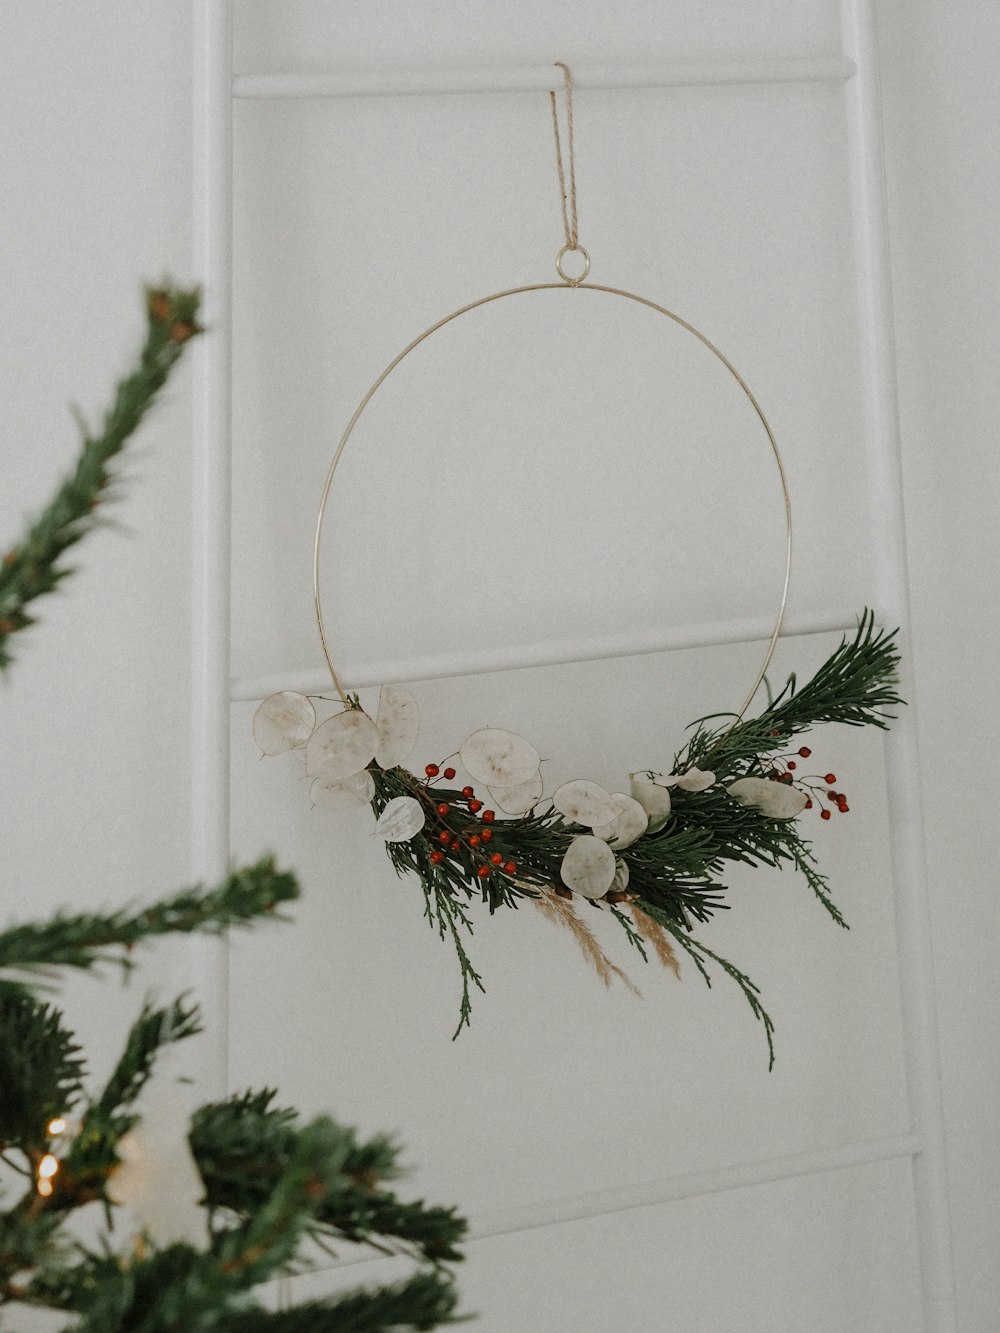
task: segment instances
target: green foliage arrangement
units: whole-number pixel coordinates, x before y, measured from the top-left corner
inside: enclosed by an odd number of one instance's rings
[[[723,876],[729,864],[795,868],[836,923],[847,926],[796,818],[809,808],[823,821],[850,809],[833,773],[805,775],[801,770],[812,749],[797,742],[821,723],[887,728],[898,698],[896,633],[876,628],[873,613],[864,611],[853,639],[846,639],[801,689],[793,676],[754,718],[726,714],[696,722],[667,774],[646,770],[630,774],[631,793],[611,793],[588,781],[566,783],[545,800],[538,753],[521,736],[488,727],[474,733],[455,753],[417,775],[402,764],[417,740],[417,700],[400,686],[383,687],[376,717],[366,715],[357,695],[341,695],[343,710],[317,723],[315,702],[326,697],[281,691],[265,700],[255,713],[254,732],[264,753],[302,750],[314,802],[326,802],[344,790],[370,804],[396,874],[415,876],[422,890],[425,917],[442,938],[452,940],[463,984],[456,1037],[471,1018],[471,989],[484,987],[465,947],[478,903],[492,913],[531,902],[569,929],[606,984],[625,975],[605,955],[575,905],[582,901],[609,911],[645,962],[651,952],[678,973],[677,946],[688,955],[708,985],[713,964],[738,985],[764,1031],[773,1068],[775,1030],[753,980],[693,934],[727,906]],[[456,786],[457,763],[481,786]]]
[[[305,1123],[269,1089],[238,1094],[184,1115],[175,1143],[145,1131],[144,1106],[155,1103],[157,1065],[173,1047],[201,1030],[199,1010],[184,996],[164,1006],[146,1005],[130,1028],[119,1060],[103,1087],[92,1089],[81,1049],[63,1014],[39,989],[52,987],[60,969],[132,968],[134,946],[168,934],[221,931],[277,918],[299,892],[295,878],[267,860],[234,872],[215,888],[196,886],[149,905],[100,913],[60,913],[45,921],[15,924],[0,935],[0,1319],[25,1306],[62,1311],[76,1333],[372,1333],[400,1329],[428,1330],[455,1322],[456,1293],[449,1265],[458,1260],[466,1223],[454,1210],[401,1200],[390,1187],[399,1174],[399,1148],[384,1135],[365,1139],[326,1116]],[[48,506],[0,563],[0,668],[12,663],[11,638],[32,623],[30,603],[57,588],[70,571],[64,555],[97,524],[96,507],[114,490],[114,464],[198,327],[199,293],[163,286],[147,292],[148,332],[136,370],[120,382],[100,433],[86,432],[77,465]],[[301,1266],[304,1245],[329,1247],[338,1241],[367,1244],[414,1259],[413,1276],[395,1283],[359,1289],[274,1312],[263,1305],[256,1288]],[[146,1172],[191,1180],[184,1227],[159,1217],[158,1200],[126,1180],[137,1153]],[[97,1242],[84,1243],[72,1225],[81,1209],[102,1209],[105,1223]]]

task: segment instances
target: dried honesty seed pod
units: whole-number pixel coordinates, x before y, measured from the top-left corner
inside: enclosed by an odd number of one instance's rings
[[[313,804],[332,809],[342,808],[343,803],[348,797],[363,804],[369,804],[375,793],[375,783],[369,771],[365,769],[341,781],[330,781],[322,776],[315,779],[311,785],[310,794]]]
[[[271,695],[262,702],[254,714],[253,723],[254,740],[265,755],[273,756],[301,746],[306,743],[313,731],[316,719],[314,706],[308,697],[293,691],[280,691]]]
[[[333,717],[316,728],[306,747],[306,769],[309,776],[321,776],[329,781],[340,781],[359,772],[367,766],[375,756],[378,745],[378,733],[375,725],[367,714],[359,710],[347,710]]]
[[[614,854],[606,842],[592,835],[581,835],[572,842],[566,852],[561,865],[560,874],[564,883],[575,892],[590,899],[601,899],[613,885],[617,868]]]
[[[632,797],[643,807],[649,817],[648,832],[655,832],[665,824],[671,809],[670,793],[662,783],[669,781],[660,774],[651,774],[647,771],[630,774],[630,784]]]
[[[419,730],[419,711],[416,699],[409,691],[400,686],[388,685],[381,689],[376,725],[379,741],[375,759],[383,769],[396,767],[404,763],[415,746]]]
[[[621,892],[625,891],[629,882],[630,874],[629,867],[622,858],[618,857],[616,859],[615,873],[610,890]]]
[[[527,781],[537,772],[540,762],[539,754],[524,738],[505,730],[493,728],[483,728],[470,735],[459,750],[461,762],[469,776],[487,786],[513,786]]]
[[[388,843],[408,841],[422,829],[425,823],[425,813],[419,801],[410,796],[399,796],[388,802],[376,824],[376,832]]]
[[[553,795],[552,801],[554,808],[572,822],[591,827],[606,825],[617,819],[623,812],[622,808],[609,792],[598,784],[585,780],[574,780],[561,785]]]
[[[705,790],[716,782],[716,776],[714,772],[700,769],[696,766],[692,766],[683,774],[671,779],[679,789],[692,792],[697,792]]]
[[[804,810],[808,798],[806,794],[784,783],[753,777],[745,777],[736,781],[725,790],[742,806],[756,808],[769,817],[786,819],[795,817]]]
[[[649,816],[641,804],[631,796],[621,793],[613,793],[613,799],[622,809],[622,813],[607,824],[595,826],[593,831],[596,836],[606,841],[616,850],[621,850],[635,842],[647,829],[649,822]]]
[[[509,786],[492,786],[488,788],[490,796],[496,806],[506,814],[519,815],[527,813],[542,797],[544,786],[541,772],[537,772],[525,782]]]

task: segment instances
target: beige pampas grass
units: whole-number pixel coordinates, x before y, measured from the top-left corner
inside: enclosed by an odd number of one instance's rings
[[[679,963],[667,933],[661,925],[643,911],[636,902],[631,902],[629,906],[639,932],[652,946],[661,963],[673,971],[679,980],[681,974]]]
[[[548,890],[533,886],[537,895],[533,901],[550,921],[568,928],[574,936],[586,960],[591,964],[606,986],[610,986],[613,978],[617,977],[633,994],[641,998],[641,993],[624,972],[607,958],[590,929],[577,914],[571,902]],[[655,946],[659,955],[659,946]]]

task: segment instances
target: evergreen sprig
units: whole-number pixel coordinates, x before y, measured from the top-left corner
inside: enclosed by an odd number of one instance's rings
[[[694,930],[728,907],[724,878],[728,865],[791,867],[800,872],[833,921],[846,928],[847,924],[795,820],[772,817],[731,797],[726,789],[739,778],[773,776],[774,757],[786,750],[792,738],[824,723],[886,728],[899,704],[897,633],[875,628],[874,613],[864,610],[853,638],[846,638],[802,688],[792,674],[780,694],[753,718],[700,719],[687,743],[674,757],[671,773],[682,774],[695,767],[715,773],[715,782],[703,791],[672,788],[670,813],[664,824],[617,853],[629,871],[627,891],[609,895],[609,905],[632,901],[679,943],[709,983],[708,964],[716,965],[739,986],[755,1017],[761,1021],[774,1065],[773,1023],[762,1005],[757,987],[744,972],[693,937]],[[561,861],[572,839],[587,830],[571,824],[552,807],[490,824],[490,850],[516,865],[516,875],[492,874],[480,879],[468,839],[482,831],[463,792],[426,783],[402,768],[383,770],[374,762],[369,769],[375,785],[373,809],[378,817],[391,799],[405,795],[420,801],[426,818],[423,835],[385,846],[397,874],[415,873],[423,890],[426,916],[443,940],[450,936],[459,960],[462,991],[456,1035],[469,1023],[471,986],[484,987],[464,947],[463,934],[473,934],[471,907],[478,900],[492,913],[502,907],[515,908],[541,891],[567,895],[560,878]],[[645,960],[644,938],[623,910],[612,914]],[[444,855],[435,840],[445,827],[458,841],[445,842]],[[448,808],[447,823],[436,811],[439,802]]]
[[[115,462],[149,410],[190,339],[202,331],[197,321],[201,292],[164,285],[146,292],[147,333],[135,370],[120,381],[98,432],[92,433],[82,424],[83,442],[73,471],[66,477],[43,512],[27,528],[20,540],[0,558],[0,672],[12,663],[11,636],[35,622],[28,609],[36,599],[54,591],[73,570],[63,559],[69,550],[100,524],[99,505],[114,494]]]
[[[265,857],[254,865],[233,871],[221,884],[213,888],[194,886],[140,909],[125,908],[107,913],[58,913],[46,922],[17,924],[0,933],[0,969],[48,977],[55,966],[89,971],[103,964],[114,964],[126,972],[134,966],[130,951],[141,942],[170,933],[219,933],[233,926],[245,926],[271,915],[280,919],[279,906],[296,899],[300,890],[293,874],[277,870],[272,857]],[[24,991],[25,982],[0,976],[0,990]]]
[[[383,1134],[361,1141],[352,1129],[340,1128],[338,1176],[309,1225],[312,1238],[322,1243],[336,1239],[384,1245],[386,1238],[401,1242],[393,1251],[404,1249],[420,1259],[436,1264],[461,1259],[458,1247],[465,1235],[466,1223],[454,1210],[403,1202],[383,1186],[399,1174],[397,1146]],[[261,1204],[288,1163],[298,1132],[296,1111],[274,1106],[274,1090],[243,1093],[202,1107],[193,1117],[190,1142],[206,1187],[206,1206],[247,1217]]]

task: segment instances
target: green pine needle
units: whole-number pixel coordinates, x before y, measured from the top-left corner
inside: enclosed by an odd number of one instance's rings
[[[115,462],[148,412],[190,339],[202,331],[197,321],[200,298],[199,290],[185,291],[166,285],[146,291],[147,333],[137,367],[118,384],[99,433],[91,435],[81,423],[84,437],[76,464],[39,517],[30,524],[19,541],[0,558],[0,672],[9,667],[13,659],[10,642],[13,635],[35,622],[28,609],[37,598],[53,592],[72,571],[64,556],[101,522],[100,505],[113,496]]]

